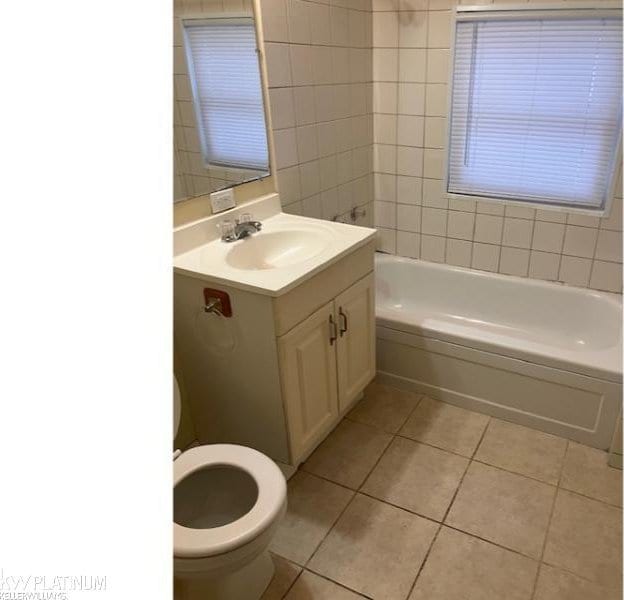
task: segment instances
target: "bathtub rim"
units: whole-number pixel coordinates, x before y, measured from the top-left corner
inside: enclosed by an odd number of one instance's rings
[[[396,262],[408,264],[416,263],[432,270],[457,272],[484,279],[494,279],[502,281],[514,281],[523,285],[545,289],[555,289],[560,290],[567,294],[572,293],[582,293],[603,299],[611,303],[615,303],[621,312],[624,305],[622,294],[585,287],[575,286],[558,282],[487,271],[443,263],[437,263],[418,258],[412,258],[389,254],[383,251],[375,250],[375,267],[378,262]]]

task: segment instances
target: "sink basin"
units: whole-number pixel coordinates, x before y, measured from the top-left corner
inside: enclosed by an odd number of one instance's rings
[[[232,249],[226,253],[226,262],[232,267],[245,270],[259,270],[283,268],[300,263],[316,256],[328,247],[331,240],[326,232],[303,229],[290,229],[285,231],[269,232],[261,232],[234,243]]]
[[[213,288],[231,287],[272,297],[282,296],[347,255],[363,247],[371,248],[376,234],[374,229],[327,221],[281,212],[280,200],[278,194],[269,194],[238,207],[226,215],[219,213],[176,228],[174,235],[174,266],[175,274],[205,281]],[[222,231],[217,227],[225,217],[233,221],[244,212],[254,214],[262,224],[262,229],[248,238],[227,244],[221,240]]]

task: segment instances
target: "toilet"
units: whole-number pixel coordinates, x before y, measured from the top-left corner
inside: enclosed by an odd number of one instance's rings
[[[286,510],[286,481],[281,471],[273,461],[263,454],[251,448],[230,444],[211,444],[194,447],[176,456],[174,462],[174,595],[177,600],[258,600],[274,575],[274,567],[268,548],[278,525]],[[174,438],[179,426],[181,407],[179,387],[174,377]]]

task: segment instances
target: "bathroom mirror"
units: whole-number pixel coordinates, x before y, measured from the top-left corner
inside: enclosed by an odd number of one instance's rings
[[[201,3],[202,9],[198,10],[199,3],[186,1],[175,2],[174,16],[174,201],[183,200],[265,177],[270,174],[265,110],[255,22],[252,2],[236,1],[230,10],[227,0]]]

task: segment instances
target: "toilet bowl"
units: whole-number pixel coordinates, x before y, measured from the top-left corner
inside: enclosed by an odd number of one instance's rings
[[[286,483],[282,472],[272,460],[252,448],[229,444],[211,444],[192,448],[179,455],[174,461],[174,564],[175,598],[181,600],[257,600],[267,587],[274,573],[274,566],[267,549],[286,508]],[[174,403],[179,401],[179,391],[174,383]]]

